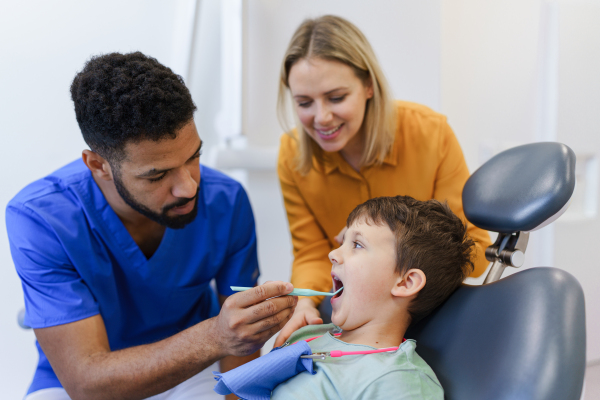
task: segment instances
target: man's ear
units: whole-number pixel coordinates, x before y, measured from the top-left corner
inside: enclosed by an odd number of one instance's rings
[[[394,286],[392,289],[392,295],[405,298],[410,297],[417,294],[425,285],[426,281],[426,277],[422,270],[418,269],[409,269],[402,277],[398,277]]]
[[[82,157],[83,161],[90,170],[95,177],[106,181],[111,181],[113,177],[112,171],[110,165],[106,159],[105,159],[97,153],[90,150],[82,150]]]

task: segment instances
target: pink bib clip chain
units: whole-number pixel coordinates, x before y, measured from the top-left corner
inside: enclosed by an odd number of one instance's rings
[[[346,352],[338,350],[334,350],[329,352],[324,352],[314,353],[310,355],[303,355],[299,358],[311,359],[316,360],[324,360],[329,357],[333,358],[345,356],[350,355],[364,355],[378,353],[389,352],[398,350],[399,347],[391,347],[387,348],[377,349],[372,350],[358,351],[354,351]],[[322,335],[307,339],[306,342],[309,342],[313,340],[321,337]],[[340,336],[342,333],[335,333],[334,336]],[[403,342],[407,340],[404,338]]]

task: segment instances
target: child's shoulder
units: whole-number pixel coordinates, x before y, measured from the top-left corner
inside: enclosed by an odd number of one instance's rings
[[[339,331],[339,328],[333,324],[319,324],[317,325],[308,325],[301,328],[292,334],[288,340],[288,343],[292,344],[302,340],[305,340],[316,337],[321,336],[329,332]]]

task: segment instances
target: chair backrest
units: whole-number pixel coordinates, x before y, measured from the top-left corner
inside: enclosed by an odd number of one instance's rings
[[[581,287],[574,277],[564,271],[553,268],[533,268],[512,275],[494,283],[483,286],[463,285],[441,306],[427,317],[410,328],[405,337],[417,340],[417,352],[425,359],[435,372],[443,387],[448,400],[526,400],[571,400],[580,398],[585,370],[585,320],[584,299]]]
[[[467,219],[473,224],[483,229],[501,233],[508,233],[534,230],[558,217],[568,203],[574,191],[576,178],[575,174],[576,156],[568,146],[555,142],[542,142],[524,145],[505,150],[492,158],[475,171],[465,184],[462,195],[463,207]]]

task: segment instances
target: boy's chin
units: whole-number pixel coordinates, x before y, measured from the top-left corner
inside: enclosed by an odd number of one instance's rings
[[[332,313],[331,317],[331,321],[334,325],[339,326],[339,322],[336,317],[334,313],[336,312]]]
[[[331,322],[335,325],[341,328],[343,328],[342,325],[343,325],[345,321],[341,318],[334,312],[331,317]]]

